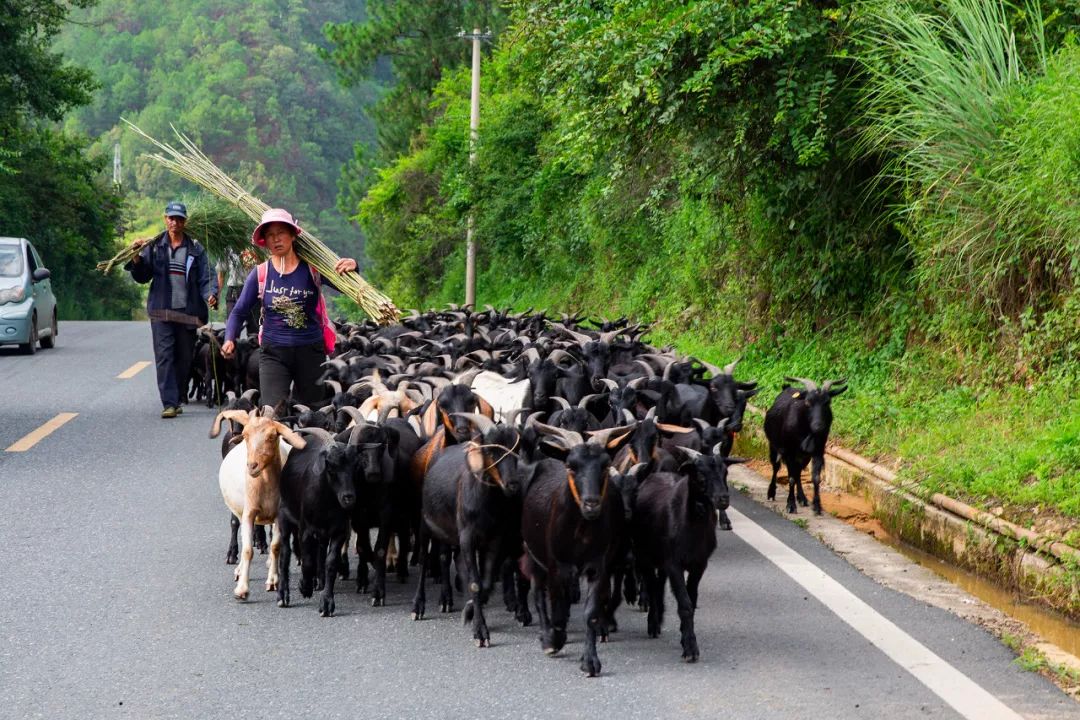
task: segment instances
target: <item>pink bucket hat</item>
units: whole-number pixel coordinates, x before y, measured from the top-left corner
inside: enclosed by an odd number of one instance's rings
[[[262,247],[266,247],[266,241],[262,234],[266,226],[277,221],[292,226],[298,236],[302,232],[300,227],[289,212],[283,209],[277,208],[272,208],[263,213],[259,224],[255,229],[252,235],[252,243],[257,246]]]

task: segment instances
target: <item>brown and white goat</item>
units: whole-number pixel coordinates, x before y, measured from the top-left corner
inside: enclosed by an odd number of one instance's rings
[[[291,448],[305,448],[306,441],[292,430],[274,419],[272,408],[266,407],[261,414],[257,409],[249,412],[234,410],[221,412],[216,418],[210,433],[212,438],[220,434],[222,420],[231,420],[243,425],[242,435],[244,442],[236,445],[224,458],[219,469],[219,484],[225,502],[229,509],[240,521],[242,547],[240,561],[234,573],[236,584],[234,595],[237,599],[246,600],[249,594],[250,567],[253,555],[253,532],[255,524],[274,524],[274,529],[268,562],[267,591],[277,590],[278,570],[277,559],[281,541],[277,520],[281,470]]]

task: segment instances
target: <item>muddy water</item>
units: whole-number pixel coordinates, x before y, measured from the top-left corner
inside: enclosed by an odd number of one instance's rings
[[[978,576],[950,565],[931,555],[904,543],[889,533],[874,516],[872,505],[863,498],[845,493],[821,490],[822,509],[895,549],[911,560],[923,566],[991,606],[1024,623],[1036,634],[1075,656],[1080,657],[1080,625],[1063,616],[1040,607],[1022,602],[1018,595]],[[752,458],[763,458],[767,453],[767,446],[760,442],[746,441],[740,436],[737,452]],[[772,472],[768,462],[756,459],[748,463],[751,468],[768,478]],[[780,494],[785,492],[786,479],[782,470]]]

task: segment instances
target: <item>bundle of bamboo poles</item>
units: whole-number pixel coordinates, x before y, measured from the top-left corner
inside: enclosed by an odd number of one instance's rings
[[[269,206],[249,193],[219,168],[185,135],[173,127],[182,148],[178,149],[153,138],[125,118],[126,123],[138,134],[159,149],[160,153],[150,154],[149,157],[180,176],[237,207],[256,223]],[[333,270],[340,257],[305,229],[297,239],[295,246],[298,255],[314,267],[325,277],[332,277],[335,285],[356,302],[367,315],[380,324],[387,325],[399,322],[400,312],[389,298],[368,283],[355,271],[339,275]]]
[[[198,239],[214,258],[238,256],[246,250],[254,251],[257,258],[263,254],[250,243],[251,223],[248,217],[237,207],[215,196],[200,193],[192,197],[181,198],[188,210],[187,232]],[[107,261],[97,263],[96,268],[107,275],[115,266],[125,264],[133,258],[150,238],[142,238],[132,242]]]

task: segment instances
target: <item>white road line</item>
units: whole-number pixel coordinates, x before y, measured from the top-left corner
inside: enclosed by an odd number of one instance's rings
[[[57,415],[38,428],[17,441],[6,449],[6,452],[23,452],[28,450],[60,427],[76,417],[78,413],[63,412]]]
[[[1020,716],[980,686],[877,612],[835,580],[734,508],[729,508],[727,512],[732,522],[735,534],[768,559],[838,616],[968,720],[1022,720]]]
[[[136,363],[129,368],[118,375],[116,379],[129,379],[133,377],[139,372],[152,364],[150,361],[141,361]]]

